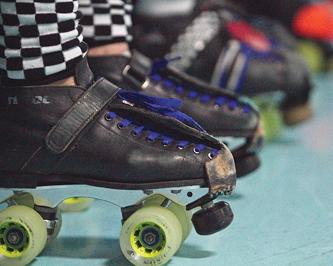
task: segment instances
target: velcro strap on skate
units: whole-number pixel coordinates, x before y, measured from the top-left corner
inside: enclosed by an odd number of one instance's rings
[[[46,137],[46,145],[49,150],[54,153],[57,154],[63,153],[72,143],[82,131],[96,116],[117,94],[120,89],[108,81],[103,78],[101,78],[90,87],[74,104],[69,110],[58,122],[51,130]]]
[[[144,86],[151,71],[152,65],[152,61],[140,53],[135,51],[134,50],[131,59],[129,63],[124,69],[122,73],[124,78],[131,83],[136,86],[142,88],[140,89],[145,89],[145,86]]]

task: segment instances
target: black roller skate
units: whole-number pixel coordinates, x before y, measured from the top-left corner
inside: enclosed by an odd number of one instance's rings
[[[285,25],[293,34],[299,38],[299,42],[297,45],[298,50],[304,55],[313,71],[319,71],[332,69],[333,53],[333,1],[329,0],[294,0],[290,1],[284,0],[267,1],[263,0],[249,0],[234,0],[241,4],[249,13],[257,15],[259,14],[279,21]]]
[[[164,265],[175,253],[190,233],[192,222],[198,234],[209,235],[226,228],[232,221],[233,215],[229,205],[223,201],[213,203],[219,195],[231,193],[235,187],[236,179],[234,160],[228,148],[210,136],[192,119],[177,110],[178,101],[161,99],[121,90],[105,79],[94,80],[84,59],[75,70],[76,86],[28,86],[24,87],[1,85],[0,90],[0,186],[3,199],[2,206],[9,205],[0,212],[0,265],[5,266],[27,265],[43,250],[48,238],[52,239],[59,233],[61,221],[57,207],[65,199],[76,196],[101,199],[121,208],[123,225],[120,238],[121,249],[125,257],[134,265]],[[182,198],[188,203],[184,206],[175,196]],[[39,199],[34,193],[47,198],[48,202]],[[133,203],[133,197],[142,199]],[[191,210],[198,209],[192,216]],[[105,193],[105,189],[110,189],[110,193]]]
[[[183,14],[182,20],[173,18],[167,25],[165,17],[158,19],[151,10],[145,15],[140,13],[136,15],[136,19],[140,26],[136,28],[141,37],[147,35],[145,42],[138,38],[136,44],[141,47],[140,43],[144,43],[146,47],[143,51],[150,56],[148,52],[154,48],[164,51],[169,50],[166,56],[172,58],[181,55],[181,59],[172,63],[174,67],[189,74],[214,85],[231,91],[253,97],[260,98],[258,102],[269,111],[264,113],[263,118],[270,121],[276,116],[272,123],[276,125],[276,129],[271,133],[272,125],[271,121],[265,128],[269,137],[274,134],[276,130],[280,129],[279,117],[281,112],[284,122],[289,125],[297,124],[309,118],[313,112],[309,104],[310,92],[312,88],[310,75],[306,64],[296,52],[276,42],[264,33],[254,28],[247,19],[246,12],[230,1],[198,1],[191,15]],[[148,34],[155,34],[158,32],[168,40],[163,45],[153,42],[149,43],[153,38]],[[172,33],[175,28],[179,28],[179,22],[185,30],[175,38],[176,33]],[[185,17],[187,17],[186,28],[184,25]],[[146,2],[142,1],[142,5]]]
[[[332,9],[333,3],[331,0],[275,0],[271,1],[261,0],[232,0],[233,2],[241,4],[247,11],[253,15],[261,15],[275,19],[281,22],[285,25],[298,36],[316,39],[325,41],[326,40],[332,39],[333,33],[332,27],[333,19],[333,13]]]
[[[237,175],[238,177],[246,175],[257,169],[260,165],[260,161],[257,155],[261,148],[263,143],[263,134],[260,123],[260,115],[253,105],[246,99],[216,88],[180,72],[175,69],[168,66],[168,61],[164,59],[153,61],[140,53],[134,52],[130,59],[123,56],[93,57],[89,58],[89,63],[94,73],[98,76],[104,76],[121,87],[128,88],[132,88],[150,95],[166,98],[174,98],[182,100],[181,111],[188,114],[201,124],[209,133],[215,136],[222,137],[235,138],[228,144],[233,146],[232,152],[236,163]]]

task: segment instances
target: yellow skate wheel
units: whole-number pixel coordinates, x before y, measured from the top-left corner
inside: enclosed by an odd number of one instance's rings
[[[60,206],[61,211],[66,212],[81,212],[87,210],[91,205],[94,200],[89,198],[76,197],[72,197],[65,200],[63,202]]]
[[[281,134],[283,127],[283,118],[280,110],[278,106],[278,104],[273,101],[272,102],[268,99],[260,98],[255,99],[255,101],[259,108],[261,117],[261,122],[265,137],[265,141],[269,142],[274,140],[278,138]]]
[[[304,103],[306,104],[301,104],[297,106],[295,106],[286,110],[283,110],[283,115],[284,123],[287,125],[291,126],[296,125],[307,120],[311,118],[313,114],[313,110],[311,105],[309,104],[311,103]]]
[[[180,222],[182,227],[183,237],[183,242],[185,241],[190,234],[193,226],[192,225],[192,214],[191,212],[186,210],[186,207],[177,202],[177,198],[169,198],[163,195],[159,194],[154,194],[147,197],[144,201],[144,206],[161,206],[164,201],[164,200],[169,199],[171,200],[171,204],[169,204],[168,209],[172,211],[176,216]]]
[[[303,56],[307,63],[311,71],[316,73],[321,71],[324,69],[325,61],[323,52],[319,46],[314,43],[307,41],[300,41],[298,45],[298,49]]]
[[[179,220],[173,212],[168,209],[158,206],[148,206],[142,208],[137,211],[124,222],[120,236],[120,244],[122,252],[129,262],[137,266],[150,265],[165,265],[179,249],[183,240],[182,226]]]
[[[0,266],[23,266],[29,264],[45,247],[47,239],[47,232],[45,223],[41,216],[34,210],[25,206],[16,205],[9,207],[1,212],[0,213]]]
[[[262,109],[261,114],[262,124],[264,129],[266,142],[267,141],[272,141],[278,138],[281,134],[283,126],[283,121],[282,116],[279,109],[274,107],[269,107],[267,108]]]

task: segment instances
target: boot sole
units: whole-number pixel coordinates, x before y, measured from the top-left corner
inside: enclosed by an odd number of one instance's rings
[[[141,183],[132,183],[112,182],[104,180],[98,180],[89,178],[75,177],[56,175],[38,175],[33,174],[25,175],[20,175],[2,172],[0,175],[0,188],[35,188],[45,186],[70,185],[76,185],[81,184],[115,189],[134,190],[157,189],[162,188],[183,187],[194,186],[207,187],[207,182],[203,179],[197,179],[174,181],[151,182]],[[157,178],[159,173],[156,173]]]

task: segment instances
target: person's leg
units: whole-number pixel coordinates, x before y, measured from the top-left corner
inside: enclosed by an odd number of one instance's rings
[[[84,16],[79,23],[83,26],[83,33],[85,41],[89,44],[90,49],[89,54],[91,56],[100,56],[116,54],[123,54],[129,52],[129,47],[128,43],[133,39],[130,33],[130,29],[132,25],[132,21],[131,16],[132,6],[130,1],[116,0],[80,0],[80,10]]]
[[[20,84],[24,85],[45,84],[57,81],[71,76],[76,63],[87,53],[87,46],[83,41],[82,28],[79,24],[80,14],[78,11],[78,0],[19,0],[15,1],[7,0],[1,0],[0,5],[0,63],[1,79],[2,83]]]

